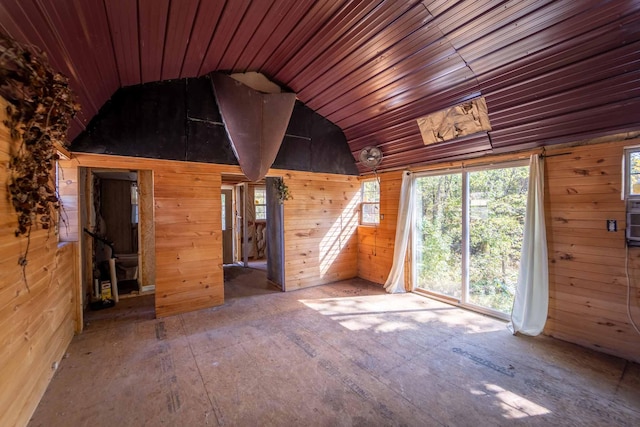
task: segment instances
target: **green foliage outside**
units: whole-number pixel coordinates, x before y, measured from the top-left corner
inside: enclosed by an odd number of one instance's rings
[[[507,313],[511,310],[517,280],[526,206],[528,171],[527,167],[493,169],[469,173],[469,302]],[[416,183],[418,219],[416,224],[417,236],[417,283],[419,287],[461,299],[462,278],[462,173],[418,178]]]

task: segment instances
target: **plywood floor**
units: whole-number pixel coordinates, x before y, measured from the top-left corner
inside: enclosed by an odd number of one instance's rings
[[[93,313],[83,334],[74,338],[31,422],[30,426],[314,426],[441,425],[462,426],[510,425],[640,426],[640,366],[546,337],[528,338],[511,336],[502,322],[412,294],[387,295],[378,287],[359,279],[288,293],[273,292],[255,269],[236,273],[227,287],[227,303],[222,307],[161,319],[153,319],[153,300],[148,297],[125,299],[116,308]]]

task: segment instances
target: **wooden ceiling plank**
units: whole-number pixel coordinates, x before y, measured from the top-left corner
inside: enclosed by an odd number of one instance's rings
[[[489,117],[494,129],[502,129],[556,115],[563,115],[586,108],[592,108],[613,103],[620,103],[633,98],[640,97],[640,87],[638,83],[640,79],[640,68],[636,71],[623,74],[566,91],[557,92],[549,96],[542,96],[536,99],[507,109],[496,111]]]
[[[164,47],[161,80],[175,79],[181,77],[181,72],[186,55],[200,0],[171,0],[168,13],[167,32],[164,39]]]
[[[68,31],[72,31],[72,25],[60,27],[58,11],[63,12],[66,8],[60,8],[56,10],[51,10],[41,3],[23,5],[25,12],[31,15],[35,13],[47,24],[37,24],[39,33],[45,38],[52,38],[47,43],[47,58],[57,57],[63,60],[63,65],[53,68],[68,77],[70,86],[78,101],[84,109],[77,116],[78,122],[84,126],[92,116],[96,114],[100,105],[93,102],[93,84],[99,83],[91,80],[93,73],[87,71],[85,61],[73,56],[66,44],[74,36],[69,36]],[[68,16],[68,22],[77,21],[77,15]],[[57,52],[50,50],[54,48]],[[33,6],[38,12],[32,9]]]
[[[280,70],[289,65],[292,57],[304,46],[309,43],[309,41],[326,23],[330,18],[342,5],[346,0],[337,1],[333,0],[318,0],[313,5],[286,38],[279,47],[263,66],[260,67],[265,74],[270,76],[276,81],[276,76]]]
[[[236,72],[258,71],[259,67],[254,60],[259,53],[264,50],[271,38],[277,38],[281,40],[285,37],[288,32],[287,30],[282,31],[283,24],[286,28],[287,21],[290,25],[289,32],[292,27],[292,24],[298,20],[307,9],[303,3],[296,0],[282,0],[273,4],[257,27],[246,47],[241,52],[232,68]],[[278,45],[276,43],[274,50]],[[274,46],[272,42],[270,46]]]
[[[537,38],[536,46],[529,45],[529,50],[518,49],[520,55],[530,54],[556,43],[562,39],[557,38],[561,33],[554,30],[553,26],[575,15],[577,8],[568,2],[554,2],[527,15],[516,21],[503,26],[490,33],[484,35],[458,50],[461,56],[469,63],[493,52],[505,50],[508,46],[512,46],[520,42],[525,44],[527,38]],[[499,62],[496,66],[504,64],[507,60]]]
[[[513,147],[535,143],[540,146],[552,143],[568,142],[565,138],[585,134],[608,133],[606,132],[617,133],[633,127],[637,130],[637,112],[640,108],[640,98],[634,98],[624,102],[606,105],[595,108],[582,110],[559,116],[551,117],[504,129],[491,131],[491,136],[494,147],[503,147],[508,146]],[[593,119],[598,116],[598,120]]]
[[[595,82],[614,79],[618,76],[633,73],[640,63],[640,41],[586,59],[536,76],[523,81],[519,81],[495,91],[482,90],[491,105],[491,109],[495,111],[524,104],[530,101],[553,95],[559,93],[563,93],[569,90],[586,86]],[[620,60],[619,65],[611,66],[616,59]],[[584,69],[589,69],[590,73],[585,73]],[[635,69],[631,64],[636,64]]]
[[[511,0],[507,2],[488,2],[484,4],[482,10],[475,10],[470,20],[461,20],[459,16],[455,13],[456,9],[449,11],[443,19],[439,22],[439,26],[453,45],[458,49],[468,45],[502,28],[522,19],[526,16],[552,2],[554,0],[548,0],[533,2],[524,2],[517,0]],[[480,2],[473,2],[473,6],[478,6]]]
[[[24,40],[18,39],[21,43],[32,43],[46,53],[49,62],[54,70],[63,74],[69,78],[69,83],[79,103],[86,107],[86,111],[81,112],[77,115],[80,126],[87,122],[97,111],[92,111],[91,92],[79,77],[78,71],[69,54],[66,50],[56,28],[52,26],[54,22],[47,14],[46,9],[41,9],[37,3],[8,0],[3,5],[7,14],[15,23],[20,22],[20,31],[16,34],[26,38]]]
[[[331,99],[334,95],[333,91],[327,91],[326,99],[324,94],[308,101],[308,105],[319,113],[327,117],[333,114],[341,114],[345,108],[354,103],[369,103],[384,100],[402,93],[402,86],[407,90],[411,90],[415,87],[429,83],[464,68],[464,64],[446,44],[442,44],[436,49],[425,51],[423,55],[408,57],[407,61],[400,62],[380,73],[375,77],[359,85],[354,85],[337,98]],[[407,88],[407,84],[413,85]]]
[[[320,3],[309,0],[302,1],[298,0],[291,0],[293,4],[282,3],[287,6],[279,24],[271,28],[267,25],[269,21],[265,22],[259,32],[260,38],[265,33],[264,38],[265,42],[252,58],[240,58],[238,68],[248,71],[260,71],[266,74],[264,67],[265,62],[274,56],[294,29],[310,12],[311,8]]]
[[[431,16],[423,7],[417,7],[404,14],[401,19],[394,22],[359,49],[354,50],[350,54],[328,71],[316,77],[303,88],[298,91],[298,95],[311,102],[315,96],[321,95],[325,98],[333,99],[345,93],[348,87],[353,87],[368,81],[383,70],[388,69],[404,59],[407,54],[402,52],[411,52],[410,56],[425,49],[441,36],[440,32],[434,27],[429,31],[421,31],[426,24],[431,20]],[[334,98],[330,98],[328,92],[334,90]],[[339,80],[335,76],[340,76]]]
[[[636,25],[640,17],[640,10],[618,21],[613,21],[582,36],[569,39],[557,44],[550,48],[520,59],[500,68],[481,74],[478,78],[484,92],[495,92],[505,87],[511,86],[520,81],[534,78],[538,75],[555,70],[597,55],[602,52],[608,52],[632,41],[640,40],[640,26]],[[625,62],[608,59],[615,63],[623,64]]]
[[[348,140],[352,151],[358,151],[369,145],[385,145],[392,141],[417,140],[422,141],[417,124],[413,119],[396,125],[392,127],[379,130],[370,134],[354,138]]]
[[[343,122],[349,117],[371,107],[385,111],[398,108],[415,101],[424,96],[440,92],[468,80],[475,80],[472,72],[457,57],[453,56],[419,72],[408,75],[402,79],[393,82],[376,91],[356,100],[347,105],[343,105],[333,112],[328,112],[326,108],[318,109],[318,112],[334,122]],[[425,113],[426,115],[439,109],[435,109]],[[335,102],[330,105],[335,108]]]
[[[191,31],[186,53],[183,60],[180,76],[183,78],[188,77],[200,76],[202,73],[202,65],[226,3],[226,0],[212,0],[210,1],[200,0],[196,12],[195,17]]]
[[[259,45],[262,41],[254,37],[261,24],[269,14],[270,11],[273,7],[274,0],[263,0],[256,2],[251,2],[238,25],[234,37],[229,41],[229,45],[220,61],[217,68],[221,70],[228,70],[234,72],[239,71],[234,67],[243,52],[250,49],[250,42],[253,41],[254,45]]]
[[[349,29],[320,55],[299,72],[295,79],[291,84],[297,88],[297,92],[300,92],[319,77],[328,73],[343,75],[337,68],[348,56],[354,52],[375,52],[389,47],[381,44],[379,39],[387,35],[393,34],[392,26],[402,17],[408,15],[411,10],[416,9],[426,12],[418,3],[418,8],[414,7],[407,10],[399,7],[395,2],[384,2],[366,16],[355,25]],[[393,39],[390,43],[395,43],[398,39]]]
[[[170,0],[138,0],[139,15],[140,61],[142,83],[157,81],[162,80],[162,70],[165,39],[169,9]]]
[[[201,67],[200,73],[207,73],[216,70],[221,70],[219,67],[221,61],[230,44],[235,36],[244,15],[252,0],[229,0],[223,10],[219,21],[214,33]]]
[[[484,85],[488,85],[490,80],[504,81],[513,78],[527,78],[529,74],[563,66],[585,57],[609,50],[624,44],[640,39],[640,27],[637,22],[640,18],[640,10],[629,11],[623,16],[619,16],[622,12],[618,9],[614,9],[609,12],[601,11],[579,16],[564,23],[566,30],[563,39],[556,39],[554,44],[546,49],[534,49],[525,56],[521,54],[522,49],[527,49],[530,44],[536,43],[539,37],[550,37],[550,34],[538,34],[525,40],[518,44],[503,49],[476,60],[471,66],[479,76]]]
[[[81,45],[76,47],[74,42],[69,40],[69,45],[73,45],[78,54],[88,61],[92,61],[93,65],[92,69],[95,74],[94,82],[98,82],[95,87],[101,89],[96,91],[94,103],[100,108],[120,86],[118,71],[105,8],[103,0],[73,0],[73,7],[78,15],[78,25],[83,36],[77,38],[86,40],[86,49]]]
[[[139,84],[141,80],[138,28],[138,23],[137,2],[133,2],[129,0],[110,0],[105,2],[109,22],[110,32],[114,49],[118,71],[120,78],[121,85],[124,86]]]
[[[353,26],[358,22],[365,17],[376,7],[380,0],[373,2],[348,2],[317,32],[313,36],[288,62],[286,68],[281,69],[275,76],[278,81],[282,82],[296,91],[299,89],[293,83],[299,72],[309,65],[312,61],[320,55]]]
[[[47,51],[53,66],[68,75],[85,111],[72,123],[72,132],[77,132],[118,87],[154,80],[196,76],[218,68],[258,71],[298,92],[298,99],[342,128],[354,153],[372,141],[384,148],[391,164],[409,160],[411,152],[431,161],[440,151],[422,149],[415,118],[484,93],[488,103],[499,150],[556,142],[573,136],[640,127],[640,120],[617,105],[635,108],[639,94],[640,1],[623,1],[477,0],[375,0],[371,1],[333,0],[135,0],[4,0],[0,6],[0,26]],[[469,157],[477,155],[483,148],[466,145]],[[558,115],[569,122],[566,127],[551,118]]]
[[[410,104],[406,104],[399,108],[382,110],[381,106],[371,107],[380,111],[370,112],[351,117],[343,122],[336,122],[337,125],[341,127],[349,139],[369,134],[385,127],[393,126],[409,120],[414,120],[429,113],[443,109],[449,106],[458,104],[479,96],[476,83],[473,81],[466,81],[459,85],[453,86],[440,92],[425,96]]]

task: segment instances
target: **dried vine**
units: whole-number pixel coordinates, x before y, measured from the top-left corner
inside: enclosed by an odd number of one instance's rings
[[[43,229],[50,229],[56,224],[58,211],[61,205],[60,201],[51,178],[53,169],[58,158],[56,144],[67,146],[66,135],[70,121],[79,109],[79,105],[75,103],[66,77],[52,69],[44,53],[35,47],[21,44],[4,34],[0,34],[0,95],[8,102],[7,111],[7,119],[3,122],[9,129],[13,141],[9,166],[8,188],[12,204],[18,216],[18,226],[15,232],[16,237],[27,236],[27,245],[24,253],[20,255],[18,263],[22,268],[26,283],[25,272],[32,228],[39,226]]]

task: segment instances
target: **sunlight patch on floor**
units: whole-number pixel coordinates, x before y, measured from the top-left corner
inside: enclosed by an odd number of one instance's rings
[[[550,414],[551,411],[519,395],[494,384],[485,384],[487,392],[498,400],[500,406],[504,412],[505,418],[512,419],[518,419],[541,415]]]
[[[345,328],[355,331],[372,329],[378,332],[389,332],[411,330],[416,330],[431,322],[440,322],[452,327],[464,328],[466,333],[483,333],[505,329],[504,323],[489,317],[484,317],[444,303],[412,294],[383,294],[377,295],[298,300],[304,305],[338,322]],[[389,314],[393,314],[393,320],[389,320]]]

